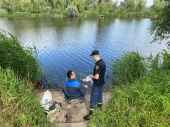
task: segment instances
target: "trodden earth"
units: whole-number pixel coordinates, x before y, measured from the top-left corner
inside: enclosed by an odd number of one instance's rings
[[[80,103],[79,99],[73,99],[71,100],[71,104],[67,104],[65,101],[62,91],[54,89],[48,89],[48,91],[50,91],[52,95],[52,97],[51,106],[54,101],[61,103],[62,103],[62,110],[63,110],[67,111],[67,115],[66,122],[64,123],[55,123],[55,126],[58,127],[88,127],[89,122],[90,122],[89,120],[87,121],[82,118],[87,115],[89,113],[90,107],[90,92],[89,92],[85,95],[86,101],[82,103]],[[103,103],[106,105],[110,98],[111,98],[112,94],[110,91],[103,91]],[[44,89],[40,90],[36,90],[35,93],[36,97],[37,97],[39,102],[41,102],[41,100],[44,94],[47,89]]]

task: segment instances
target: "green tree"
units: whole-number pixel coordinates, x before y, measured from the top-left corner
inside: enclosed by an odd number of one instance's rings
[[[98,8],[98,2],[95,0],[88,0],[88,3],[86,0],[86,4],[88,7],[88,9],[93,10],[97,10]]]
[[[72,0],[71,5],[72,6],[76,6],[78,10],[78,12],[82,12],[81,13],[84,11],[85,5],[85,0]]]
[[[151,11],[155,12],[159,12],[163,7],[164,5],[164,1],[157,0],[153,0],[153,5],[151,7]]]
[[[127,10],[125,9],[129,6],[128,5],[127,1],[123,1],[125,2],[121,1],[120,6],[121,11],[122,10]]]
[[[110,13],[114,12],[115,8],[115,3],[112,1],[109,1],[107,4],[109,14]]]
[[[61,13],[62,10],[64,10],[65,4],[66,4],[64,0],[50,0],[50,3],[49,1],[51,8],[52,6],[52,11],[54,12]]]
[[[145,8],[146,4],[146,0],[136,0],[136,11],[140,11],[139,12],[143,10]]]
[[[166,40],[168,45],[170,46],[170,38],[169,40],[170,36],[170,1],[168,0],[162,0],[164,1],[164,5],[160,12],[159,12],[157,17],[153,19],[152,18],[152,22],[150,30],[151,34],[154,35],[154,38],[152,42],[159,40],[159,41]]]
[[[114,12],[115,7],[114,9],[115,6],[113,5],[115,5],[113,1],[111,0],[105,0],[107,1],[102,1],[100,4],[100,13],[106,13],[106,14]]]
[[[10,0],[2,0],[0,4],[2,9],[4,9],[8,12],[6,13],[12,13],[13,12],[12,8],[12,4],[11,4]]]
[[[108,11],[107,2],[103,1],[100,3],[100,9],[99,10],[101,14],[102,14],[106,13],[107,15]]]
[[[127,2],[127,9],[132,12],[135,11],[135,0],[125,0],[123,1]]]
[[[24,12],[30,12],[31,10],[32,5],[31,5],[30,1],[26,0],[21,0],[18,2],[17,0],[17,7],[19,11]]]

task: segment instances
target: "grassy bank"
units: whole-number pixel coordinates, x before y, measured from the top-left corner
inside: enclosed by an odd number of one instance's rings
[[[102,110],[96,109],[90,123],[90,127],[98,127],[102,126],[105,127],[116,126],[120,127],[127,126],[161,126],[161,127],[169,125],[170,107],[170,56],[165,50],[159,54],[154,58],[151,56],[145,60],[137,53],[131,52],[133,53],[126,53],[114,61],[114,66],[117,74],[121,75],[121,77],[115,77],[116,81],[123,79],[123,80],[118,82],[116,86],[113,89],[113,96],[107,106],[105,105]],[[134,72],[140,72],[141,69],[143,73],[138,73],[134,75]],[[144,72],[143,65],[145,65],[146,70]],[[145,61],[148,64],[144,64]],[[131,63],[126,65],[125,63]]]
[[[34,89],[35,85],[32,84],[32,82],[36,83],[40,78],[39,64],[37,60],[37,54],[36,49],[26,48],[22,47],[16,37],[12,35],[11,34],[1,30],[0,35],[0,90],[0,125],[1,127],[10,126],[47,126],[46,117],[44,114],[44,110],[41,106],[39,102],[37,100],[33,92],[31,91]]]
[[[36,13],[22,12],[14,12],[9,14],[7,13],[0,13],[0,17],[64,17],[64,15],[62,14],[58,15],[55,13]]]
[[[94,10],[86,10],[82,13],[77,14],[80,16],[78,17],[100,17],[101,15],[107,17],[126,17],[124,18],[133,17],[155,17],[156,15],[156,13],[148,11],[140,12],[117,12],[105,14],[106,13],[100,14]],[[21,12],[14,12],[9,14],[7,13],[0,13],[0,17],[67,17],[67,15],[65,11],[63,14],[49,13],[37,13]]]
[[[40,104],[35,97],[34,93],[31,90],[33,86],[28,80],[26,80],[22,79],[17,76],[15,76],[15,73],[9,69],[5,69],[5,70],[0,67],[0,114],[0,126],[3,127],[8,126],[6,127],[13,126],[47,126],[46,117],[45,113],[44,115],[44,109],[40,107],[42,106]]]
[[[38,54],[36,48],[28,48],[30,47],[25,48],[21,45],[20,44],[16,36],[11,35],[11,34],[6,32],[2,30],[0,30],[0,65],[3,69],[10,68],[14,70],[15,74],[22,78],[26,78],[31,81],[34,82],[35,82],[39,81],[40,77],[39,78],[40,74],[38,59]]]

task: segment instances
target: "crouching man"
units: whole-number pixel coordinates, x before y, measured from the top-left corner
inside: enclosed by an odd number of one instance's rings
[[[78,98],[80,98],[80,103],[83,103],[86,99],[84,97],[87,91],[88,86],[83,84],[84,81],[85,83],[85,79],[82,80],[82,82],[79,82],[75,80],[76,76],[76,74],[71,70],[67,72],[67,77],[68,75],[69,80],[66,81],[66,88],[63,92],[66,100],[65,101],[69,104],[71,104],[71,99]]]

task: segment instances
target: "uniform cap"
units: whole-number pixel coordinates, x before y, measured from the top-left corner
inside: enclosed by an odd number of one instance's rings
[[[94,50],[90,56],[97,55],[99,55],[99,51],[98,50]]]

